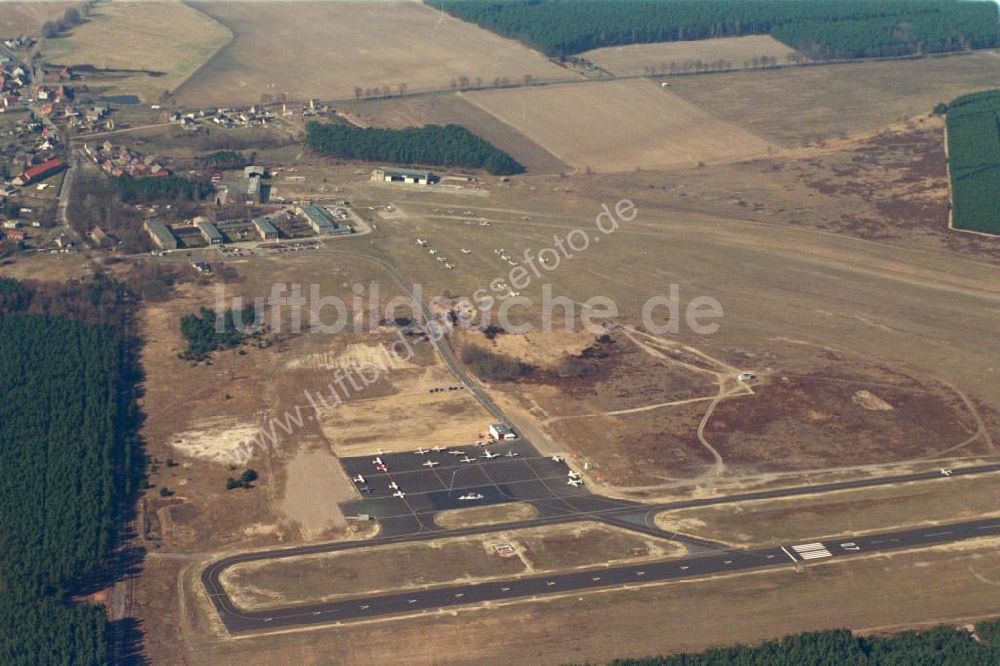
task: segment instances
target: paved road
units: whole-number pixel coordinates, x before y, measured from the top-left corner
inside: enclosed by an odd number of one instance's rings
[[[728,551],[691,558],[679,559],[483,583],[469,584],[344,600],[335,602],[253,612],[241,611],[233,607],[224,595],[213,594],[213,599],[228,630],[233,633],[348,620],[367,619],[390,615],[426,612],[455,606],[593,589],[629,586],[771,567],[801,566],[819,560],[834,560],[868,554],[961,541],[979,537],[1000,535],[1000,520],[990,519],[855,537],[848,536],[807,544],[790,544],[778,547],[741,551]]]

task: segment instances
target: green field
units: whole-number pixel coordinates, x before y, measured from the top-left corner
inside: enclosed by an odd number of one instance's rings
[[[1000,90],[992,90],[959,97],[948,106],[947,118],[949,166],[952,192],[952,223],[955,228],[996,234],[1000,234],[1000,199],[995,195],[1000,189]]]

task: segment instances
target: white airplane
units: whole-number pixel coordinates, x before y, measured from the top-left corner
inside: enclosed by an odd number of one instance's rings
[[[484,450],[483,455],[484,458],[489,459],[500,457],[500,454],[492,453],[492,452],[488,450]]]
[[[429,452],[429,449],[419,448],[414,452],[419,455],[424,455]]]
[[[417,241],[418,246],[425,247],[428,245],[428,241],[424,239],[418,238]]]
[[[564,461],[564,457],[557,455],[552,455],[551,460],[558,463]]]
[[[513,458],[518,456],[519,455],[516,451],[511,450],[506,453],[506,457]]]
[[[472,253],[471,250],[465,248],[461,248],[461,252],[464,254],[468,254],[467,255]]]
[[[436,446],[431,448],[431,451],[438,452],[440,452],[444,450],[444,448],[440,446]]]
[[[471,463],[475,462],[476,458],[471,458],[467,455],[461,459],[462,462],[467,463]]]
[[[402,491],[397,490],[392,496],[397,497],[401,499],[404,499],[406,494]]]
[[[432,469],[436,466],[440,464],[439,462],[435,461],[428,460],[422,464]]]
[[[568,471],[568,477],[571,479],[577,479],[581,478],[579,474],[572,469]]]
[[[395,490],[399,491],[399,485],[395,482],[390,482],[388,485],[389,488]]]
[[[582,486],[583,482],[581,479],[577,478],[569,478],[566,484],[574,487],[578,487]]]
[[[437,254],[437,250],[433,249],[430,249],[429,252],[431,255],[435,255]]]
[[[952,476],[953,474],[953,470],[949,468],[942,468],[941,467],[940,472],[943,476]]]
[[[471,494],[466,494],[459,497],[459,500],[464,501],[472,501],[476,500],[483,499],[483,495],[479,493],[469,493]]]
[[[384,465],[383,461],[381,457],[382,456],[376,456],[372,461],[373,464],[377,466],[382,465]]]
[[[360,474],[359,474],[352,479],[355,483],[361,484],[365,484],[365,478]]]
[[[461,450],[448,450],[447,453],[451,455],[457,456],[461,456],[466,455],[465,451]]]
[[[454,265],[446,262],[444,265],[445,268],[449,270],[453,269],[454,267]]]

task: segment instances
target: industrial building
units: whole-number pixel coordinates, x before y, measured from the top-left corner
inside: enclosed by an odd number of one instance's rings
[[[372,171],[371,180],[381,182],[400,182],[414,184],[428,185],[436,180],[436,176],[431,171],[380,167]]]
[[[219,245],[223,243],[224,239],[221,233],[213,223],[204,217],[199,217],[194,220],[195,227],[196,226],[205,240],[211,245]]]
[[[333,235],[351,233],[352,229],[349,225],[342,225],[333,219],[330,213],[322,207],[314,204],[304,204],[295,208],[297,214],[305,217],[310,226],[317,235]]]
[[[262,216],[253,219],[252,223],[257,232],[263,240],[276,240],[279,236],[279,232],[268,217]]]
[[[169,228],[161,222],[157,220],[149,219],[144,222],[144,228],[150,236],[154,244],[161,250],[172,250],[177,249],[178,245],[177,239]]]

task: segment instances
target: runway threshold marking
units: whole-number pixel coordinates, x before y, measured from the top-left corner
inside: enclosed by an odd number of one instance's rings
[[[785,546],[781,546],[781,549],[793,562],[798,563],[798,560],[793,556],[791,552],[788,551]]]

